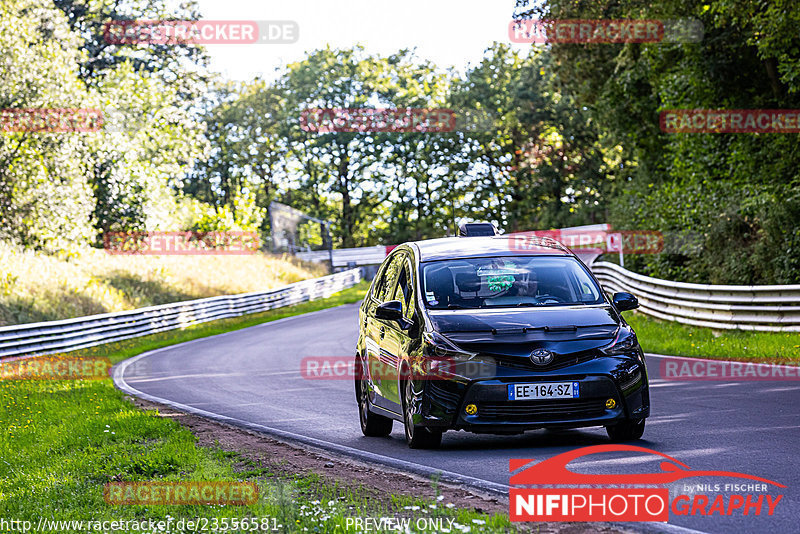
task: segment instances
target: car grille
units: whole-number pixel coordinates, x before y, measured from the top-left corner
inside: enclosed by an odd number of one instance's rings
[[[585,352],[569,355],[556,355],[553,361],[546,365],[536,365],[531,361],[529,357],[523,357],[503,355],[490,355],[496,361],[497,365],[516,369],[520,369],[528,371],[547,371],[560,369],[588,361],[594,359],[596,355],[596,351],[587,351]]]
[[[478,417],[489,419],[517,420],[524,421],[556,420],[576,418],[587,418],[602,415],[605,411],[604,399],[590,399],[586,400],[529,401],[481,402],[478,407]]]

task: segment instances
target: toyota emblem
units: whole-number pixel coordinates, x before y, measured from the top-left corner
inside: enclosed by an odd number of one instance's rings
[[[548,350],[544,349],[535,349],[530,353],[530,358],[533,363],[537,365],[546,365],[552,361],[554,357],[553,353]]]

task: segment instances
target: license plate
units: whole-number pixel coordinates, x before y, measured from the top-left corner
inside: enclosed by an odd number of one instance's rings
[[[513,384],[508,384],[508,400],[555,399],[579,398],[579,382],[557,382],[553,383],[535,383]]]

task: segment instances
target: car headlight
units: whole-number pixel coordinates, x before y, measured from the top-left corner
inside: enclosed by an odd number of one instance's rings
[[[615,338],[610,344],[599,349],[604,355],[618,355],[628,353],[635,351],[639,348],[638,341],[635,333],[629,327],[620,327]]]
[[[475,357],[476,353],[466,351],[458,347],[452,342],[440,334],[433,332],[423,332],[423,354],[428,357],[438,359],[447,359],[457,361],[468,361]]]
[[[424,375],[428,380],[445,379],[463,379],[472,380],[496,377],[496,364],[492,358],[483,357],[475,353],[464,350],[440,334],[433,332],[424,332],[423,337],[423,349],[424,361],[420,362],[418,370],[424,370]]]

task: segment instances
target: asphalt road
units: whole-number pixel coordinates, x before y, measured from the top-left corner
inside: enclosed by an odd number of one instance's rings
[[[396,422],[390,438],[365,438],[360,432],[352,380],[309,380],[300,375],[301,359],[310,356],[353,356],[357,333],[357,305],[348,305],[162,349],[136,357],[118,367],[115,379],[118,385],[152,399],[168,400],[198,412],[228,417],[237,424],[252,423],[252,428],[277,430],[335,445],[341,452],[353,449],[457,474],[501,488],[509,484],[508,459],[516,458],[544,459],[577,447],[609,443],[603,428],[552,432],[541,430],[514,436],[490,436],[459,432],[446,432],[440,451],[408,450],[400,423]],[[660,379],[656,356],[647,360],[651,383],[652,412],[643,438],[635,444],[665,453],[697,470],[725,470],[755,475],[786,484],[787,489],[770,488],[769,493],[784,495],[773,516],[744,516],[677,516],[671,514],[668,526],[647,526],[648,530],[681,531],[676,526],[712,533],[749,532],[796,533],[800,507],[800,472],[795,455],[800,445],[800,382],[673,382]],[[659,472],[658,463],[647,457],[617,454],[571,463],[571,470],[599,474]],[[739,483],[739,479],[693,478],[670,486],[671,496],[684,492],[683,484]]]

